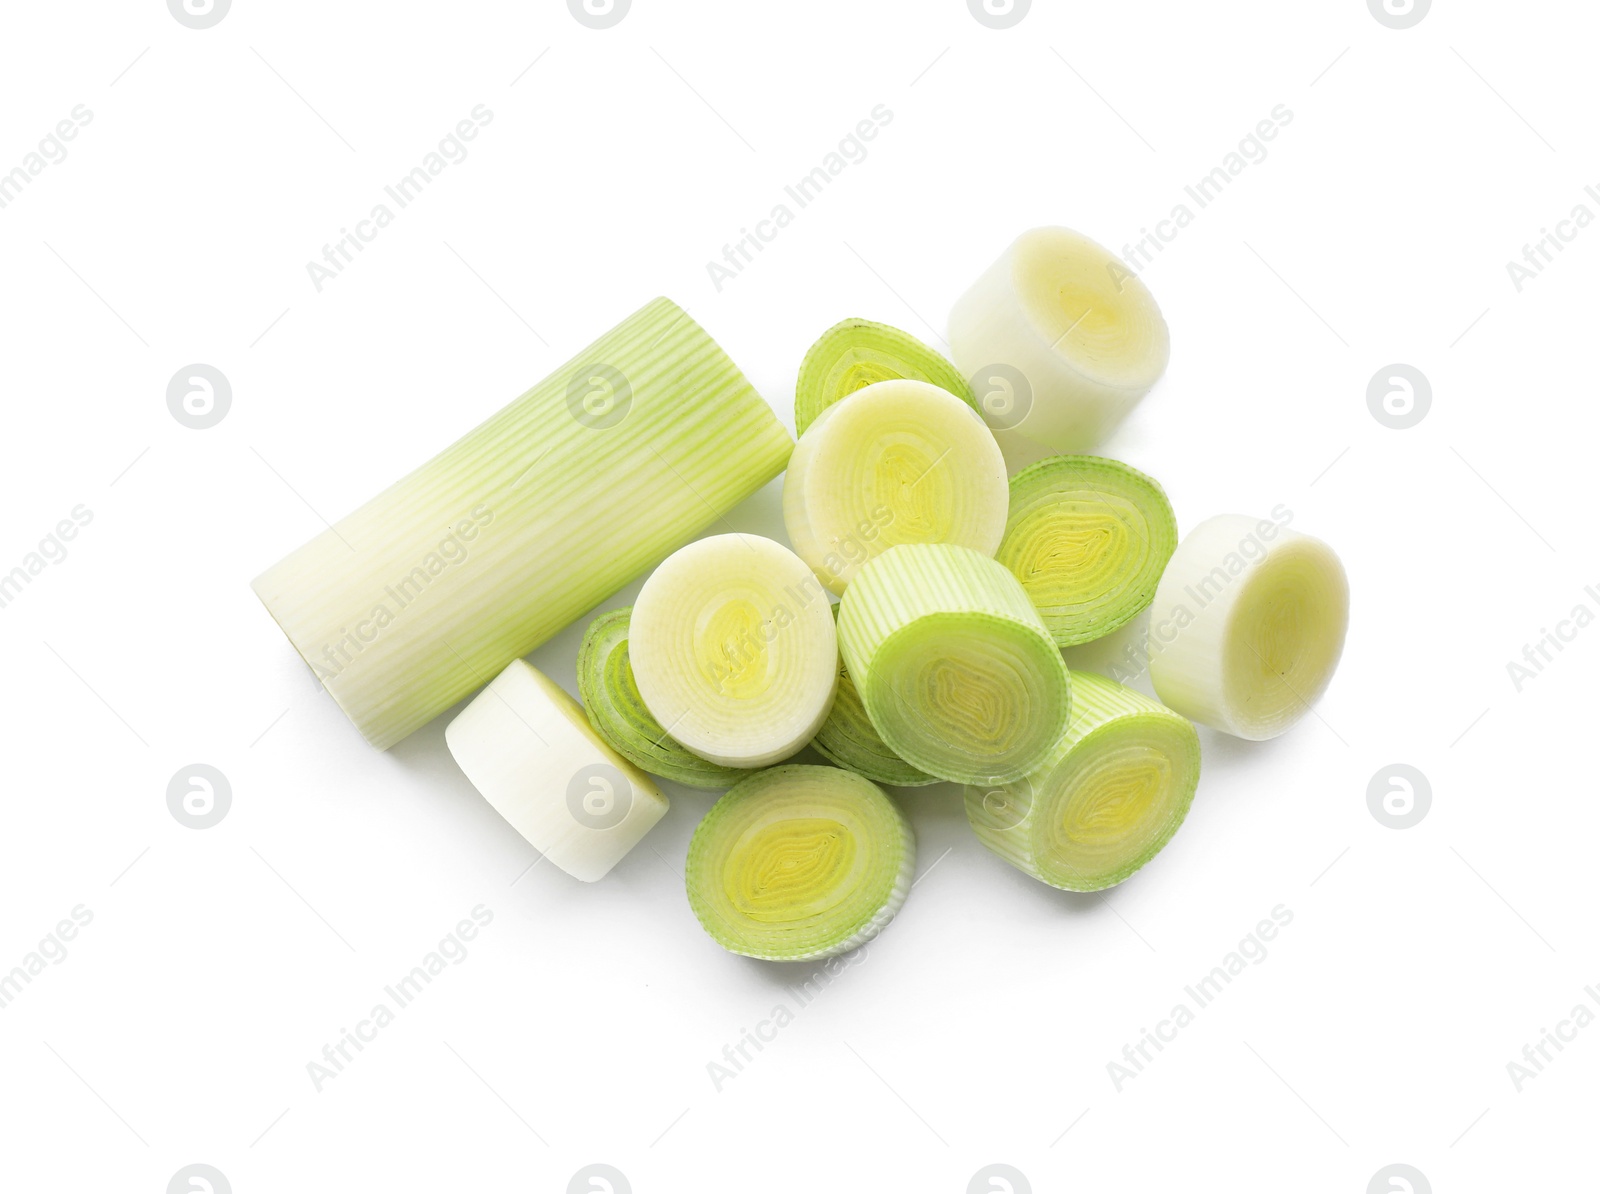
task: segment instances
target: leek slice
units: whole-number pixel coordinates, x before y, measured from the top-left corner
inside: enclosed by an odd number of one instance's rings
[[[605,876],[668,811],[668,800],[649,777],[614,751],[594,732],[582,708],[564,690],[520,658],[506,667],[446,728],[445,741],[458,764],[479,792],[518,832],[555,865],[579,880],[592,882]]]
[[[1059,738],[1067,721],[1071,683],[1062,657],[1020,583],[1001,565],[972,549],[953,545],[909,544],[891,548],[865,565],[846,592],[840,607],[838,631],[841,651],[875,729],[892,750],[912,766],[938,778],[973,784],[1007,783],[1031,772]]]
[[[791,458],[784,483],[783,504],[786,527],[796,551],[830,592],[841,594],[863,563],[887,548],[902,543],[957,543],[993,556],[1006,524],[1008,496],[1005,460],[991,432],[969,407],[938,386],[914,380],[888,380],[867,386],[824,410],[801,438]]]
[[[874,728],[841,656],[839,664],[836,694],[832,709],[810,745],[822,755],[840,767],[878,783],[906,787],[924,786],[939,782],[938,778],[921,772],[907,763],[891,750]]]
[[[807,352],[800,367],[795,394],[795,434],[802,434],[824,409],[858,389],[887,379],[902,378],[932,383],[974,406],[970,387],[949,361],[918,339],[891,326],[853,317],[840,322],[823,333]]]
[[[1067,730],[1032,775],[1007,786],[967,787],[964,800],[968,818],[983,845],[1023,872],[1055,887],[1077,891],[1095,891],[1120,883],[1142,867],[1164,847],[1185,819],[1198,783],[1201,751],[1197,731],[1188,720],[1144,695],[1093,673],[1078,671],[1073,674],[1073,707]]]
[[[1065,647],[1091,641],[1118,629],[1150,604],[1162,573],[1178,541],[1173,509],[1157,481],[1118,461],[1092,456],[1053,456],[1022,470],[1010,480],[1010,514],[996,558],[1020,580],[1058,645]]]
[[[955,304],[949,319],[949,340],[954,361],[971,383],[991,422],[1064,454],[1091,451],[1103,442],[1164,373],[1170,354],[1169,330],[1150,291],[1119,258],[1090,239],[1067,229],[1046,227],[1023,232]]]
[[[602,613],[588,627],[579,650],[576,667],[579,691],[592,726],[613,749],[643,770],[688,786],[705,789],[725,789],[747,774],[744,770],[719,766],[697,756],[673,739],[650,713],[639,692],[630,661],[629,642],[630,607]]]
[[[850,772],[822,766],[786,765],[757,773],[736,784],[712,806],[690,840],[686,866],[686,887],[691,908],[708,934],[728,951],[765,960],[800,961],[847,953],[876,936],[900,909],[910,888],[915,864],[915,842],[909,822],[888,796],[871,781]]]
[[[647,708],[670,735],[700,757],[727,767],[759,767],[784,759],[808,743],[824,721],[834,697],[838,640],[826,595],[803,561],[787,548],[767,538],[736,533],[709,537],[681,548],[660,565],[641,588],[630,621],[630,657],[638,687]]]
[[[718,519],[782,471],[793,442],[761,397],[706,332],[669,300],[656,299],[429,462],[263,573],[252,587],[335,700],[372,744],[384,749],[420,727]]]
[[[1243,739],[1265,740],[1287,732],[1325,691],[1342,653],[1349,618],[1349,584],[1339,558],[1328,544],[1271,520],[1221,514],[1200,524],[1183,539],[1165,570],[1151,607],[1151,680],[1160,699],[1186,717]]]

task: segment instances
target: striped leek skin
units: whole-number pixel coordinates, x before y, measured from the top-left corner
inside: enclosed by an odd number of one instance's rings
[[[1157,481],[1121,462],[1094,456],[1052,456],[1018,472],[1010,481],[1010,514],[996,558],[1021,581],[1059,647],[1089,642],[1118,629],[1150,604],[1162,573],[1177,543],[1177,523],[1170,503]]]
[[[650,778],[612,750],[592,729],[583,710],[564,690],[520,658],[506,667],[446,728],[445,740],[455,760],[480,793],[517,831],[555,865],[581,881],[592,882],[604,877],[668,811],[668,800]]]
[[[629,657],[628,639],[631,608],[623,608],[600,615],[589,625],[579,650],[576,667],[579,690],[591,725],[617,752],[643,770],[684,785],[704,789],[725,789],[750,772],[721,766],[698,757],[673,739],[650,713],[639,692]]]
[[[253,589],[337,702],[374,747],[387,748],[417,729],[696,534],[783,470],[793,443],[766,403],[712,339],[675,304],[655,299],[459,441],[256,578]]]
[[[795,389],[795,428],[801,435],[824,409],[858,389],[887,379],[902,378],[927,382],[946,390],[976,409],[970,387],[949,361],[918,339],[891,326],[853,317],[832,326],[812,345],[802,361]]]
[[[1027,439],[1064,453],[1086,453],[1102,443],[1164,373],[1171,353],[1167,325],[1149,289],[1115,255],[1082,234],[1063,228],[1045,227],[1024,232],[956,302],[949,317],[949,342],[954,363],[973,383],[980,409]],[[1020,393],[1010,370],[1021,375],[1027,392]]]
[[[704,538],[681,548],[660,565],[641,588],[630,618],[630,658],[639,691],[652,716],[685,748],[724,767],[760,768],[790,757],[812,739],[828,714],[836,687],[837,637],[825,593],[803,561],[785,546],[765,537],[732,533]]]
[[[925,774],[908,764],[891,750],[874,729],[861,698],[841,657],[838,670],[838,682],[833,707],[811,744],[814,749],[835,764],[875,782],[903,787],[924,786],[939,782],[936,777]]]
[[[1243,739],[1262,740],[1281,735],[1298,722],[1327,688],[1342,653],[1349,617],[1349,583],[1337,554],[1325,543],[1272,520],[1221,514],[1198,525],[1181,542],[1168,565],[1151,606],[1150,675],[1158,696],[1175,710],[1194,720]]]
[[[1197,731],[1188,720],[1140,693],[1098,675],[1080,670],[1073,674],[1073,710],[1066,731],[1034,773],[1010,785],[968,787],[965,792],[966,815],[983,844],[1019,870],[1052,886],[1075,891],[1097,891],[1120,883],[1144,866],[1165,846],[1185,819],[1198,783],[1201,751]]]
[[[1019,582],[1002,566],[972,549],[951,545],[912,544],[893,547],[869,562],[848,588],[841,603],[838,628],[841,652],[875,729],[892,750],[913,767],[938,778],[973,784],[1007,783],[1031,772],[1061,735],[1069,713],[1070,681],[1064,661]]]
[[[824,766],[786,765],[759,772],[734,786],[708,812],[691,838],[685,867],[689,904],[707,933],[729,952],[766,960],[801,961],[848,953],[876,936],[897,913],[910,889],[915,865],[915,840],[908,820],[881,789],[860,775]]]
[[[823,411],[799,439],[784,480],[783,507],[786,528],[795,550],[832,594],[842,594],[865,560],[900,543],[957,543],[993,556],[1006,524],[1009,494],[1004,457],[990,430],[973,411],[948,392],[930,383],[895,378],[860,389]]]

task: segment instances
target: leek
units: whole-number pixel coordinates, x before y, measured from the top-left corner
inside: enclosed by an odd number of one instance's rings
[[[697,827],[687,852],[686,883],[690,905],[705,930],[723,949],[766,960],[801,961],[850,952],[877,935],[899,910],[910,888],[915,864],[915,841],[908,821],[888,796],[871,781],[850,772],[822,766],[788,765],[759,772],[741,781],[720,798]]]
[[[806,353],[797,378],[795,396],[795,434],[802,434],[824,409],[858,389],[885,380],[899,378],[924,381],[939,387],[974,405],[969,385],[949,362],[921,341],[894,327],[862,319],[847,319],[828,329]]]
[[[967,816],[982,844],[1021,871],[1052,886],[1075,891],[1095,891],[1120,883],[1149,862],[1172,837],[1186,817],[1199,779],[1200,749],[1197,731],[1186,719],[1140,693],[1091,672],[1074,671],[1072,714],[1064,734],[1032,774],[1010,785],[968,787],[964,793]]]
[[[832,593],[841,594],[864,562],[890,547],[901,543],[956,543],[993,556],[1005,528],[1008,498],[1005,461],[992,433],[967,405],[936,385],[912,380],[888,380],[865,387],[824,410],[801,437],[789,463],[782,494],[785,523],[794,549]]]
[[[1022,470],[1010,480],[1010,514],[996,558],[1020,580],[1058,645],[1065,647],[1091,641],[1118,629],[1150,604],[1163,570],[1177,543],[1176,519],[1165,494],[1153,479],[1121,462],[1093,456],[1053,456]]]
[[[841,656],[837,676],[837,689],[832,709],[811,744],[816,751],[840,767],[878,783],[906,787],[926,786],[940,781],[912,767],[892,751],[873,727],[864,705]]]
[[[787,433],[737,367],[696,323],[670,301],[657,298],[448,449],[263,573],[252,587],[335,700],[372,744],[385,749],[423,725],[713,522],[782,471],[793,445]]]
[[[889,747],[910,765],[938,778],[973,784],[1007,783],[1031,772],[1061,735],[1068,716],[1070,684],[1064,660],[1019,581],[1001,565],[968,547],[909,543],[889,549],[864,566],[843,596],[838,623],[840,649],[875,729]]]

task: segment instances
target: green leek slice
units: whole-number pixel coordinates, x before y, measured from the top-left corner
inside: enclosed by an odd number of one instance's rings
[[[1071,683],[1062,657],[1020,583],[1007,569],[975,550],[954,545],[910,544],[890,548],[864,566],[843,596],[838,621],[839,647],[876,731],[899,757],[930,775],[964,784],[1008,783],[1030,772],[1060,737],[1067,719]]]
[[[850,952],[877,935],[899,910],[910,888],[915,864],[915,842],[909,822],[882,789],[860,775],[824,766],[785,765],[756,773],[735,785],[712,806],[690,840],[686,866],[686,885],[690,906],[706,931],[723,949],[766,960],[801,961]]]
[[[857,318],[843,320],[823,333],[807,352],[800,367],[795,394],[795,433],[800,436],[824,409],[858,389],[885,380],[899,378],[924,381],[948,391],[977,410],[970,387],[954,366],[937,352],[914,337],[891,326]]]
[[[630,661],[628,639],[632,607],[613,610],[598,616],[588,627],[579,650],[576,667],[579,690],[591,724],[614,750],[643,770],[684,785],[704,789],[725,789],[749,773],[745,770],[720,766],[695,755],[670,736],[648,710],[639,692]]]
[[[996,558],[1021,581],[1059,647],[1086,643],[1118,629],[1150,604],[1163,571],[1177,543],[1177,526],[1171,505],[1157,481],[1118,461],[1092,456],[1053,456],[1023,469],[1010,480],[1010,514]]]
[[[1080,670],[1073,673],[1073,711],[1066,731],[1034,773],[1006,786],[969,786],[965,792],[966,815],[982,843],[1019,870],[1052,886],[1075,891],[1096,891],[1122,882],[1150,861],[1171,838],[1185,819],[1199,779],[1200,747],[1197,731],[1188,720],[1140,693],[1098,675]]]

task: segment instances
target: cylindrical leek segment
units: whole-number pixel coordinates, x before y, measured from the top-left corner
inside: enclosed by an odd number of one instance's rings
[[[967,547],[911,544],[893,547],[866,564],[841,601],[838,630],[841,651],[873,725],[886,744],[907,763],[934,777],[972,784],[1005,783],[1031,772],[1061,735],[1068,716],[1070,684],[1063,658],[1015,576],[993,560]]]
[[[1021,471],[1010,480],[1010,514],[996,558],[1020,580],[1058,645],[1065,647],[1098,639],[1122,626],[1150,603],[1163,570],[1177,543],[1176,521],[1164,491],[1152,478],[1120,462],[1093,456],[1052,456]]]
[[[579,650],[576,668],[579,691],[592,726],[614,750],[645,771],[698,789],[724,789],[749,773],[712,763],[690,752],[668,734],[648,710],[638,690],[630,660],[629,637],[631,607],[600,614],[588,627]]]
[[[784,961],[808,960],[850,952],[877,935],[901,907],[912,883],[916,844],[908,821],[883,790],[861,776],[829,767],[788,764],[760,772],[738,783],[717,801],[697,828],[689,845],[685,879],[690,906],[709,935],[728,951],[756,958]]]
[[[588,882],[603,878],[665,814],[669,802],[650,778],[615,752],[593,731],[583,710],[564,690],[520,658],[512,663],[446,727],[446,742],[462,771],[491,805],[546,858],[573,877]]]
[[[1200,762],[1199,736],[1188,720],[1140,693],[1092,673],[1078,671],[1073,674],[1073,707],[1067,730],[1032,774],[1009,785],[967,787],[964,802],[970,823],[985,846],[1023,872],[1052,886],[1075,891],[1096,891],[1119,883],[1141,868],[1163,848],[1184,821],[1198,782]]]
[[[1221,514],[1202,523],[1183,539],[1168,564],[1151,606],[1150,674],[1157,693],[1169,706],[1193,720],[1244,739],[1263,740],[1283,734],[1307,712],[1327,687],[1342,652],[1348,622],[1349,592],[1344,568],[1331,547],[1319,540],[1286,528],[1287,518],[1273,520]]]
[[[709,525],[782,471],[792,447],[788,434],[737,367],[696,323],[670,301],[657,298],[479,427],[257,578],[252,587],[335,700],[372,744],[385,749],[421,726]]]
[[[841,656],[834,705],[811,744],[814,749],[838,766],[878,783],[907,787],[924,786],[939,782],[938,778],[924,773],[908,764],[891,750],[874,728]]]
[[[772,540],[753,535],[725,534],[693,542],[671,555],[646,581],[634,605],[630,627],[630,656],[638,689],[649,711],[668,733],[696,755],[727,767],[761,767],[788,757],[812,739],[829,711],[835,689],[837,640],[826,594],[799,556]]]
[[[800,368],[795,391],[795,433],[802,434],[824,409],[856,390],[884,380],[899,378],[924,381],[943,388],[972,406],[971,389],[950,362],[918,339],[888,325],[853,317],[829,328],[809,349]]]
[[[990,424],[1064,453],[1086,453],[1101,444],[1165,372],[1170,352],[1167,326],[1148,288],[1116,256],[1081,234],[1062,228],[1039,228],[1023,233],[953,306],[949,322],[949,342],[956,366],[970,379],[980,409]]]
[[[888,380],[860,389],[822,411],[798,442],[785,475],[783,504],[786,527],[796,551],[831,592],[840,595],[865,561],[894,545],[905,543],[956,543],[993,556],[1006,522],[1008,494],[1005,462],[991,432],[969,407],[940,387],[913,380]]]

